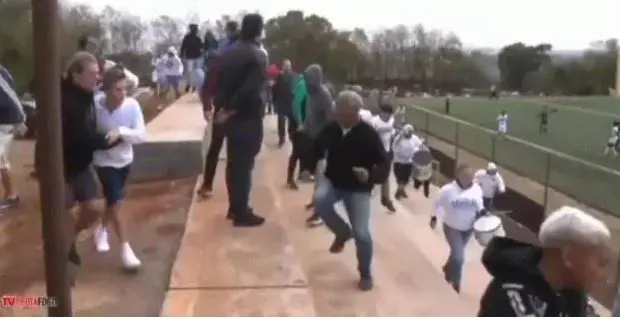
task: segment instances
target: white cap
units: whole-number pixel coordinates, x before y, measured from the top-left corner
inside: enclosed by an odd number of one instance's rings
[[[497,167],[495,163],[491,162],[489,162],[487,168],[487,170],[497,170]]]
[[[403,131],[411,133],[414,132],[414,128],[413,125],[409,124],[407,124],[403,127]]]
[[[174,46],[170,46],[168,49],[168,53],[176,53],[176,48]]]

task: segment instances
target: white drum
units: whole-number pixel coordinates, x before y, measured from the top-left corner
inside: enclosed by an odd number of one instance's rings
[[[500,218],[492,215],[489,215],[478,218],[475,222],[473,226],[474,232],[474,236],[478,243],[483,246],[487,246],[491,239],[497,236],[501,237],[505,236],[505,232],[503,228],[502,222]]]

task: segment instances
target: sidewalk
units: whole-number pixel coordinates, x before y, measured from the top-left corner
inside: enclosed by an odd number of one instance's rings
[[[227,206],[223,176],[224,162],[219,165],[216,180],[216,195],[208,201],[199,203],[194,201],[190,210],[185,233],[172,271],[168,294],[162,308],[162,316],[471,316],[476,314],[478,300],[474,297],[458,295],[444,282],[440,267],[444,257],[445,244],[442,238],[428,228],[428,201],[417,194],[395,214],[387,214],[379,205],[378,198],[374,200],[373,228],[375,255],[373,270],[376,288],[370,292],[361,292],[356,289],[357,274],[354,247],[352,241],[341,255],[332,255],[327,250],[333,237],[325,228],[307,229],[304,222],[308,214],[303,208],[311,196],[312,186],[306,183],[297,192],[284,189],[285,173],[289,150],[276,148],[275,118],[268,116],[265,122],[265,144],[256,165],[252,197],[255,211],[268,219],[265,226],[254,229],[234,229],[224,217]],[[467,283],[485,280],[480,274],[467,272]]]

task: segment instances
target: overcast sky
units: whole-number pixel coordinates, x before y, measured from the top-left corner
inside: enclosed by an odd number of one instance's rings
[[[455,32],[468,47],[499,48],[506,44],[518,41],[530,43],[550,42],[555,49],[564,50],[585,49],[592,41],[620,37],[620,0],[582,0],[570,1],[548,0],[522,0],[518,1],[496,0],[379,0],[380,8],[371,1],[331,0],[289,1],[267,0],[225,0],[221,1],[205,0],[64,0],[71,2],[87,3],[99,10],[106,5],[149,19],[164,14],[180,17],[188,17],[194,12],[199,14],[202,20],[214,20],[224,14],[233,14],[242,10],[251,11],[258,10],[267,18],[282,14],[291,9],[295,9],[327,17],[337,28],[351,29],[357,26],[371,31],[400,24],[413,25],[421,22],[424,26]]]

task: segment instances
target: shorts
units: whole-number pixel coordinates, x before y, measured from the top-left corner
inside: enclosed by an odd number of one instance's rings
[[[98,187],[95,176],[91,168],[89,167],[71,179],[66,181],[65,205],[66,209],[72,208],[76,202],[81,203],[87,202],[96,199],[98,194]]]
[[[181,76],[171,75],[167,75],[164,87],[167,89],[169,89],[171,88],[175,90],[178,90],[179,86],[179,81],[180,83]]]
[[[101,184],[104,197],[108,206],[116,204],[125,199],[125,186],[130,170],[130,165],[121,168],[109,167],[97,167],[95,168]]]
[[[498,131],[501,133],[507,133],[507,125],[501,125],[498,127]]]
[[[13,132],[15,127],[12,125],[0,125],[0,169],[10,169],[9,154],[10,149],[14,136]]]
[[[408,184],[409,181],[412,175],[413,169],[413,164],[407,163],[394,163],[393,166],[393,172],[398,185],[403,185]]]

